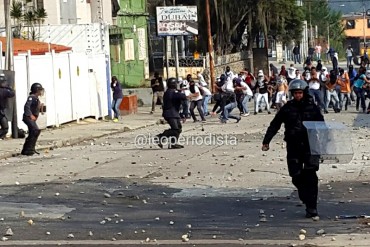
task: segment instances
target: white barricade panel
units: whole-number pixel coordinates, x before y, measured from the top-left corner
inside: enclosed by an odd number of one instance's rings
[[[90,82],[92,87],[90,88],[91,92],[91,106],[93,114],[96,118],[104,117],[108,115],[108,100],[107,102],[108,94],[108,90],[110,78],[107,78],[105,54],[95,54],[89,56],[89,74]]]
[[[28,131],[28,127],[24,124],[22,120],[24,111],[24,106],[26,102],[30,87],[29,86],[27,82],[27,61],[26,56],[15,56],[14,59],[15,81],[16,88],[17,110],[17,115],[18,127],[26,131]]]
[[[92,116],[91,107],[90,100],[91,102],[90,87],[92,86],[89,80],[88,73],[88,58],[85,54],[79,53],[77,54],[73,53],[69,54],[69,58],[71,71],[71,84],[72,96],[73,118],[74,120],[87,117]]]
[[[29,56],[29,78],[30,80],[28,90],[32,84],[36,82],[41,83],[45,90],[44,95],[40,97],[40,101],[46,106],[46,113],[40,116],[37,122],[40,128],[45,128],[48,126],[52,126],[56,124],[55,98],[53,97],[55,96],[53,72],[52,59],[51,55],[39,55],[35,56]]]
[[[72,113],[72,98],[70,76],[70,71],[68,54],[54,54],[54,77],[56,109],[57,114],[56,115],[57,124],[61,124],[69,122],[73,120]]]

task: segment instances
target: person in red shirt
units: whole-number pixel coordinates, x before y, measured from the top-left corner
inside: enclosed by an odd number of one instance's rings
[[[286,79],[288,75],[288,73],[286,69],[285,65],[282,65],[281,68],[279,75],[280,76],[284,76]]]
[[[255,79],[255,76],[246,68],[245,67],[244,71],[242,71],[244,75],[244,80],[250,88],[254,86],[252,84]]]

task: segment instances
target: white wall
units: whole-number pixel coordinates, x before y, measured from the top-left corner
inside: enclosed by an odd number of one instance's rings
[[[44,23],[47,24],[60,24],[60,1],[58,0],[46,0],[48,1],[44,1],[44,8],[48,16]]]
[[[108,92],[108,86],[109,78],[106,72],[106,58],[105,54],[97,54],[88,56],[83,53],[72,53],[56,54],[52,53],[38,56],[26,55],[15,56],[14,61],[17,104],[18,122],[18,127],[27,130],[26,125],[22,122],[23,108],[27,98],[31,84],[37,82],[41,83],[45,89],[45,94],[39,99],[45,104],[47,109],[47,113],[40,116],[37,122],[40,128],[44,128],[48,126],[57,126],[74,120],[92,116],[93,117],[100,118],[108,115]]]
[[[86,3],[86,1],[74,0],[68,0],[71,1],[76,1],[77,19],[77,24],[86,24],[91,23],[98,22],[99,18],[96,16],[98,15],[97,10],[97,5],[96,0],[92,0],[91,3]],[[61,24],[60,0],[44,0],[44,7],[48,15],[48,16],[44,23],[46,24],[57,25]],[[111,4],[111,0],[101,0],[102,4],[103,22],[107,23],[112,24]],[[0,0],[0,27],[5,27],[4,6],[4,1]]]
[[[92,22],[91,15],[91,11],[90,4],[87,4],[86,1],[76,1],[76,5],[77,19],[77,24],[87,24]]]
[[[2,1],[4,0],[0,1],[0,27],[5,27],[5,22],[4,7],[4,1]]]
[[[112,24],[112,14],[111,1],[109,0],[101,0],[102,4],[102,12],[103,22],[105,22],[111,24]],[[96,0],[94,0],[89,4],[90,6],[91,16],[91,20],[89,20],[93,23],[99,22],[99,12],[98,14],[99,5]]]
[[[40,41],[46,42],[50,42],[56,44],[72,47],[73,51],[74,52],[99,53],[103,52],[107,54],[111,53],[110,52],[109,47],[109,26],[103,24],[104,29],[101,33],[101,26],[98,22],[93,24],[82,24],[76,25],[72,24],[64,25],[50,25],[41,27],[40,36]],[[102,43],[104,44],[104,48],[102,47]]]

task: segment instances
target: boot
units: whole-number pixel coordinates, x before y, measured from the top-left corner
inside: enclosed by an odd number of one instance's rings
[[[170,144],[168,148],[171,149],[179,149],[184,148],[184,146],[179,144]]]
[[[32,146],[30,139],[32,138],[27,137],[23,146],[21,153],[23,155],[31,156],[35,153],[34,152],[31,148],[31,144]]]
[[[35,135],[32,139],[31,145],[32,143],[31,147],[30,145],[32,151],[36,154],[40,154],[41,153],[37,152],[35,148],[36,144],[36,143],[41,132],[42,131],[39,130],[35,131]]]
[[[40,154],[40,153],[36,151],[36,143],[38,138],[39,138],[41,131],[42,130],[34,130],[34,132],[30,139],[30,144],[29,149],[35,154]]]

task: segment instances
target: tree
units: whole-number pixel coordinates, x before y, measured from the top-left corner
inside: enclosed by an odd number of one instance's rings
[[[344,33],[344,28],[341,22],[341,13],[330,9],[327,1],[323,0],[305,0],[304,5],[305,16],[306,20],[311,20],[311,22],[313,29],[317,26],[318,28],[318,36],[322,39],[327,40],[327,37],[330,37],[330,43],[337,51],[343,49]],[[329,30],[330,33],[328,33],[328,26]]]
[[[15,29],[13,33],[13,36],[17,38],[20,38],[21,36],[22,23],[21,23],[23,16],[22,2],[13,0],[11,5],[10,14],[10,15],[13,20],[13,25],[15,25]]]
[[[34,11],[30,10],[26,12],[23,17],[24,22],[26,22],[27,26],[27,39],[30,39],[30,34],[33,33],[34,33],[34,24],[36,20],[35,14]]]
[[[302,34],[302,22],[304,19],[304,14],[302,9],[296,6],[296,0],[210,0],[211,16],[211,31],[213,39],[214,49],[218,54],[226,54],[237,51],[243,48],[243,40],[247,32],[248,43],[247,49],[251,50],[262,36],[265,40],[264,47],[267,47],[268,36],[272,36],[275,39],[287,43],[293,40],[301,40]],[[199,45],[198,50],[203,52],[207,51],[207,35],[205,9],[205,1],[176,0],[176,4],[181,4],[188,5],[197,4],[198,8],[198,17]],[[161,6],[165,1],[167,5],[172,5],[173,0],[148,0],[148,10],[151,16],[155,14],[155,6]]]
[[[39,39],[41,36],[41,24],[44,23],[44,22],[48,15],[47,14],[44,8],[38,8],[35,12],[35,19],[38,24],[39,34]]]
[[[295,4],[295,0],[244,0],[243,2],[238,0],[212,0],[211,9],[212,34],[214,38],[214,43],[215,49],[220,54],[225,54],[239,50],[242,46],[242,39],[247,29],[248,41],[247,49],[251,50],[254,46],[256,40],[264,37],[265,42],[264,46],[267,46],[268,35],[272,35],[276,39],[284,42],[288,42],[292,40],[300,40],[302,31],[302,22],[304,18],[303,12]],[[204,11],[198,11],[200,16],[199,19],[200,35],[204,35],[205,23]],[[204,9],[204,1],[198,2],[198,10]]]
[[[12,35],[17,38],[21,38],[22,27],[25,23],[27,26],[27,36],[22,38],[24,38],[35,40],[40,38],[41,23],[43,24],[48,15],[44,8],[37,8],[35,11],[34,8],[30,8],[24,13],[23,5],[22,1],[13,0],[12,3],[10,13],[12,19],[15,26],[15,30]],[[35,29],[35,28],[35,24],[38,24],[38,34]],[[32,2],[32,0],[27,0],[26,3]]]

